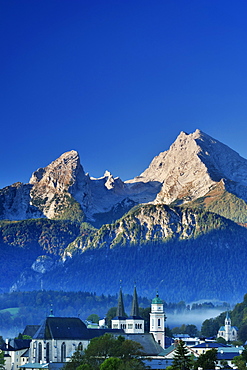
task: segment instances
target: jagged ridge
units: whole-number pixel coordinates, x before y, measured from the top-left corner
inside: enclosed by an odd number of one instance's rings
[[[218,196],[222,203],[225,197],[221,197],[224,191],[229,193],[242,200],[239,211],[233,210],[228,206],[226,210],[215,207],[209,208],[220,214],[239,222],[247,222],[247,218],[242,216],[246,213],[247,189],[247,161],[230,148],[200,131],[200,129],[191,134],[181,133],[167,151],[161,153],[153,159],[149,167],[139,176],[131,180],[123,182],[119,177],[113,177],[110,172],[106,171],[103,177],[96,179],[85,173],[80,161],[79,153],[73,150],[65,153],[49,165],[34,172],[30,180],[30,184],[15,184],[0,190],[0,219],[6,219],[19,220],[31,217],[37,218],[42,217],[64,219],[72,219],[76,221],[89,221],[98,227],[105,223],[110,223],[122,216],[134,206],[140,204],[174,204],[178,205],[193,202],[204,197],[208,199],[210,192],[220,185],[223,189],[222,194]],[[207,210],[207,201],[204,206]]]

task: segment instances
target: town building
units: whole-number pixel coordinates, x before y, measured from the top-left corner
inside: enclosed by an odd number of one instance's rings
[[[31,340],[12,339],[10,340],[6,339],[5,343],[2,347],[1,345],[1,350],[4,351],[5,369],[10,370],[17,370],[21,367],[19,366],[26,364],[28,361],[28,355],[27,353],[29,349]]]

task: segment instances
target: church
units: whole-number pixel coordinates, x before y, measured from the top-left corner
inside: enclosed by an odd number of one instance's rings
[[[28,363],[22,366],[23,369],[28,368],[29,364],[38,364],[61,363],[68,361],[76,349],[84,350],[93,338],[101,336],[107,333],[117,336],[121,335],[127,339],[133,340],[140,343],[146,356],[151,357],[156,357],[161,353],[165,346],[165,315],[163,307],[163,302],[157,293],[156,297],[152,300],[150,318],[150,329],[149,333],[144,333],[144,320],[139,314],[139,310],[137,294],[135,286],[133,297],[131,315],[127,318],[125,314],[122,290],[120,287],[117,310],[117,315],[112,321],[112,328],[105,329],[95,329],[87,328],[84,322],[78,318],[66,317],[55,317],[52,312],[43,322],[38,329],[31,340]]]
[[[236,341],[237,340],[238,328],[234,326],[231,326],[231,321],[230,317],[229,312],[227,312],[225,320],[225,325],[220,327],[219,332],[218,330],[217,338],[221,337],[225,339],[228,342]]]
[[[137,296],[136,287],[134,287],[133,299],[132,303],[131,314],[128,318],[125,315],[124,305],[122,291],[121,287],[120,289],[116,317],[112,319],[112,329],[122,329],[125,333],[130,334],[144,334],[144,319],[140,317],[139,312],[138,300]],[[165,315],[163,301],[159,297],[158,291],[155,298],[152,301],[151,305],[150,322],[150,328],[149,333],[152,334],[156,342],[163,348],[165,348],[165,323],[166,317]]]

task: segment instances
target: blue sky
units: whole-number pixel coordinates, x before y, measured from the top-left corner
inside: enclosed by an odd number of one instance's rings
[[[28,182],[33,171],[47,165],[68,150],[74,149],[79,152],[84,170],[94,177],[101,177],[106,169],[126,180],[138,175],[147,167],[154,156],[167,149],[181,131],[192,132],[198,128],[226,144],[247,159],[247,112],[247,2],[222,0],[149,0],[0,0],[1,57],[0,90],[1,138],[0,189],[17,181]]]

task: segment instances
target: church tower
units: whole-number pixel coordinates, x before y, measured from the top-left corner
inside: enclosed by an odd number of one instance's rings
[[[225,339],[227,342],[231,340],[231,321],[230,316],[228,310],[226,315],[225,322]]]
[[[112,329],[123,329],[125,333],[130,334],[128,333],[135,334],[140,334],[144,333],[144,319],[139,316],[139,311],[138,300],[137,296],[136,287],[134,287],[133,300],[132,302],[131,315],[128,317],[125,316],[124,304],[123,301],[122,290],[120,287],[116,317],[112,319]]]
[[[165,315],[163,302],[159,297],[159,295],[157,291],[156,297],[152,300],[150,318],[150,333],[152,333],[156,342],[162,347],[165,348],[165,323],[166,317]]]
[[[126,328],[126,319],[124,307],[122,291],[121,287],[120,285],[120,290],[118,300],[118,304],[117,308],[116,317],[112,319],[112,329],[121,329],[125,330]]]
[[[126,320],[126,328],[125,332],[127,333],[131,333],[140,334],[144,333],[144,319],[140,317],[139,313],[138,296],[137,298],[136,285],[134,288],[133,299],[132,303],[131,314]]]

